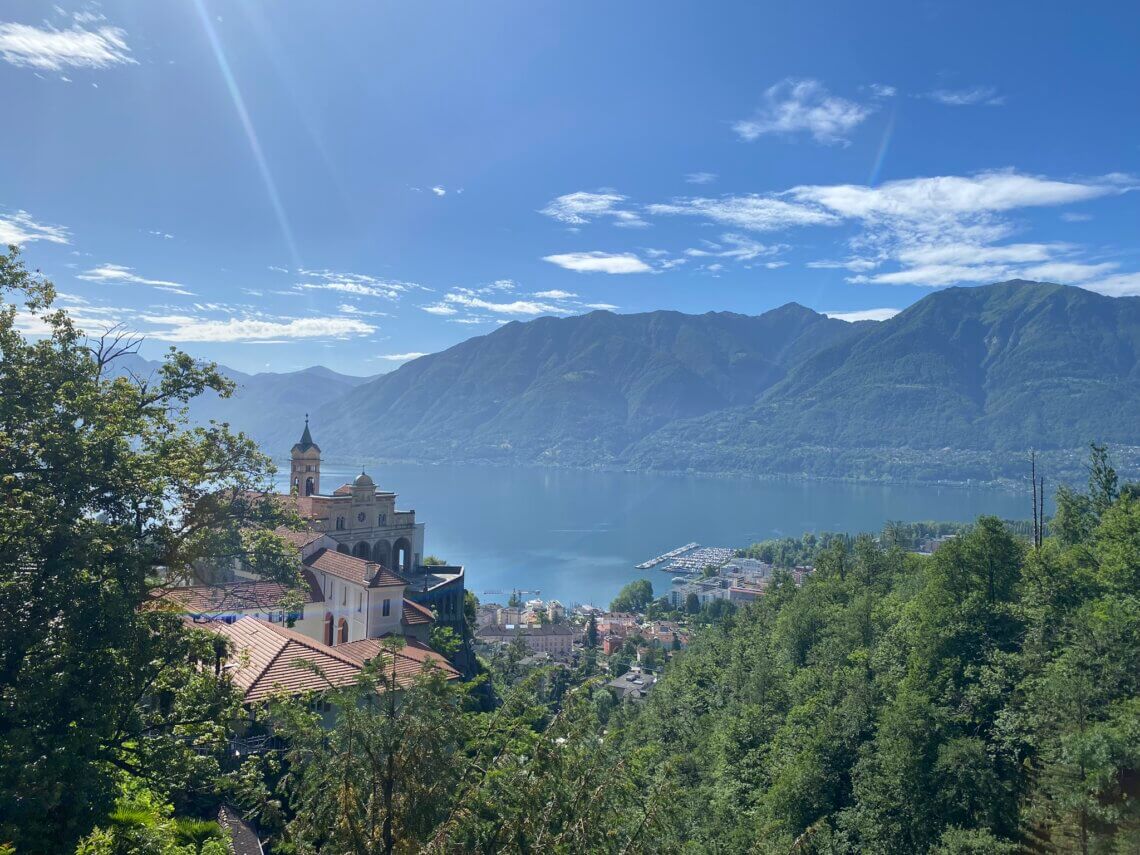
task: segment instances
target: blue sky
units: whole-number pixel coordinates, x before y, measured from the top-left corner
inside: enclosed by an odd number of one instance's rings
[[[164,2],[8,3],[0,10],[0,83],[8,128],[0,137],[0,240],[21,243],[27,261],[53,278],[72,312],[89,331],[119,320],[147,335],[147,356],[173,345],[244,370],[290,370],[317,363],[360,375],[383,371],[509,321],[592,309],[760,312],[790,301],[849,317],[884,317],[940,287],[1022,277],[1076,284],[1113,295],[1140,295],[1140,94],[1140,8],[1134,4],[889,2],[768,4],[673,2],[264,2],[256,0],[168,0]]]

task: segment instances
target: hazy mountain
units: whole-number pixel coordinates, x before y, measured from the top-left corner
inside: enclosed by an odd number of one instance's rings
[[[315,426],[325,446],[381,456],[426,459],[492,460],[596,465],[620,462],[623,452],[633,443],[666,424],[751,403],[798,364],[824,348],[857,336],[861,328],[825,317],[794,303],[756,317],[720,312],[694,316],[667,311],[622,316],[600,310],[583,316],[510,323],[492,333],[416,360],[352,390],[322,414]]]
[[[297,437],[305,411],[312,413],[314,434],[329,458],[538,463],[679,471],[809,474],[879,479],[958,480],[1021,476],[1027,449],[1045,450],[1052,475],[1077,475],[1089,440],[1140,447],[1140,298],[1110,298],[1073,287],[1016,281],[987,286],[938,290],[886,322],[844,323],[792,303],[756,317],[727,313],[691,315],[668,311],[621,315],[600,311],[582,316],[515,322],[372,379],[344,376],[320,367],[286,374],[230,374],[240,387],[232,402],[208,398],[194,405],[195,417],[224,419],[254,436],[273,455],[284,454]],[[1135,463],[1136,450],[1121,449],[1123,468]]]
[[[220,365],[220,371],[236,384],[235,394],[230,399],[222,399],[212,392],[193,400],[190,416],[199,422],[214,420],[227,422],[250,435],[269,453],[275,456],[287,452],[300,434],[305,411],[315,414],[371,378],[340,374],[322,366],[316,366],[293,372],[248,374]],[[119,371],[129,370],[137,375],[146,376],[158,368],[159,363],[130,355],[118,361]]]

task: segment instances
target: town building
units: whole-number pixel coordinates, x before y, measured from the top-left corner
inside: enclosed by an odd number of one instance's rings
[[[490,625],[480,628],[476,633],[476,641],[483,644],[509,644],[517,638],[521,638],[532,653],[546,652],[558,656],[569,656],[573,651],[574,642],[581,637],[580,631],[566,624],[548,624],[539,626],[510,628],[500,625]]]
[[[242,693],[244,703],[253,704],[264,701],[277,694],[295,695],[318,694],[333,688],[348,687],[356,682],[366,664],[377,656],[390,656],[397,688],[406,688],[425,666],[438,667],[450,681],[461,675],[444,657],[420,641],[406,636],[398,649],[388,652],[382,639],[368,638],[331,647],[294,629],[250,616],[243,616],[230,623],[214,621],[209,627],[230,642],[231,655],[224,666],[234,684]]]
[[[640,702],[645,700],[658,681],[657,676],[651,672],[643,669],[639,666],[634,666],[631,670],[607,683],[608,687],[614,691],[620,701]]]

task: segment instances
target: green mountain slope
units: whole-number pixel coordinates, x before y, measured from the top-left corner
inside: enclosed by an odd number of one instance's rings
[[[321,442],[358,453],[423,459],[498,460],[521,463],[544,462],[590,465],[618,462],[629,445],[666,424],[750,403],[787,374],[787,369],[821,349],[861,333],[861,327],[826,318],[799,305],[791,304],[757,317],[718,312],[696,316],[664,311],[625,316],[599,311],[584,316],[509,324],[492,333],[417,360],[351,391],[320,417]]]
[[[630,450],[628,457],[637,468],[773,471],[816,471],[821,474],[868,475],[871,461],[888,462],[892,455],[936,471],[942,450],[949,470],[969,459],[990,461],[968,477],[1000,476],[1004,459],[1021,463],[1020,453],[1030,448],[1068,450],[1094,440],[1133,445],[1140,441],[1140,299],[1106,297],[1073,287],[1014,281],[985,287],[948,289],[930,295],[892,319],[804,359],[752,405],[663,427]],[[893,475],[889,466],[877,474]]]

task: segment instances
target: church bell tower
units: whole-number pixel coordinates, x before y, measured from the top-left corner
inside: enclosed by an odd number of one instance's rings
[[[291,463],[290,490],[300,497],[319,494],[320,468],[320,448],[313,440],[310,431],[308,414],[306,414],[304,431],[299,442],[291,448]]]

